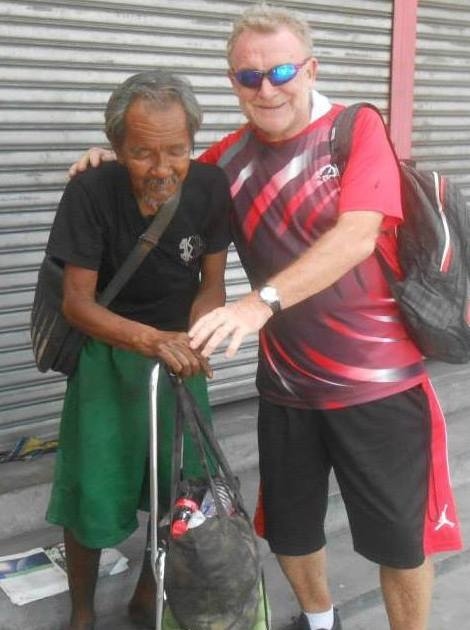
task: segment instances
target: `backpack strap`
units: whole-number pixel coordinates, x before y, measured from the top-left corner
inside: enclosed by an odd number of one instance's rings
[[[329,140],[332,163],[336,165],[341,176],[343,174],[350,156],[352,141],[353,131],[357,115],[360,110],[366,107],[376,112],[383,122],[382,114],[379,109],[371,103],[365,102],[360,102],[344,108],[336,117],[331,128]],[[387,129],[386,130],[388,139],[391,145],[390,140]],[[395,156],[396,155],[392,145],[391,144]]]
[[[400,161],[397,155],[389,134],[387,127],[380,111],[375,105],[367,102],[359,102],[345,108],[336,117],[331,128],[329,140],[330,144],[331,161],[338,169],[340,176],[344,175],[343,174],[350,156],[351,150],[353,131],[357,115],[360,110],[364,108],[369,108],[376,112],[379,116],[384,125],[388,141],[396,161],[400,170]],[[391,288],[396,280],[394,272],[387,262],[378,245],[375,248],[377,259],[386,278]]]

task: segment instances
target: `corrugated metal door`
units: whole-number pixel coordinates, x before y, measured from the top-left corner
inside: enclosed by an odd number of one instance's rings
[[[418,28],[416,61],[413,138],[413,156],[422,167],[435,168],[448,175],[461,184],[466,198],[470,203],[470,3],[466,0],[420,0],[418,7]]]
[[[160,64],[190,77],[205,112],[204,127],[197,139],[197,152],[242,121],[226,75],[225,42],[233,17],[252,2],[221,2],[205,0],[143,0],[24,1],[0,1],[0,142],[2,159],[0,177],[0,443],[5,444],[24,433],[46,436],[55,434],[64,384],[62,377],[54,374],[40,375],[34,367],[29,346],[28,319],[36,275],[56,205],[66,181],[66,171],[71,162],[88,146],[105,143],[102,131],[103,107],[113,87],[131,73]],[[365,97],[387,110],[392,6],[391,0],[331,0],[322,4],[303,1],[278,3],[301,12],[309,19],[316,34],[315,44],[320,63],[319,88],[336,100],[351,101]],[[227,362],[220,353],[213,360],[216,376],[211,386],[211,399],[216,403],[253,395],[257,346],[254,338],[233,361]],[[227,273],[230,299],[246,291],[246,281],[235,254],[231,251]]]

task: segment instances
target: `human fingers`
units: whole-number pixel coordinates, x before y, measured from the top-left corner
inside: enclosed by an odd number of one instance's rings
[[[211,379],[213,375],[212,368],[210,367],[208,358],[203,356],[200,352],[192,350],[185,341],[184,343],[178,342],[172,345],[172,350],[178,357],[183,367],[181,373],[182,376],[186,377],[193,376],[202,372]]]
[[[178,376],[184,377],[188,375],[188,373],[183,362],[182,362],[178,353],[166,346],[162,346],[158,351],[157,358],[165,363],[168,367],[172,373]]]
[[[91,166],[95,167],[99,166],[102,162],[106,162],[116,160],[116,155],[114,151],[100,147],[93,147],[88,151],[89,155],[89,161]]]
[[[108,161],[115,159],[115,153],[107,149],[100,147],[92,147],[84,153],[75,163],[71,165],[68,172],[69,178],[72,178],[79,173],[86,171],[90,166],[95,167],[100,166],[101,162]]]
[[[198,353],[193,352],[186,343],[180,340],[172,340],[160,345],[159,350],[159,356],[171,367],[175,374],[182,377],[188,377],[193,376],[202,372],[211,377],[212,373],[207,360]]]
[[[212,379],[213,377],[213,370],[211,366],[207,357],[205,357],[199,353],[197,353],[199,358],[200,363],[203,371],[207,378]]]
[[[207,357],[212,355],[226,339],[230,338],[230,345],[233,341],[233,336],[236,330],[236,325],[232,322],[221,322],[205,340],[199,348],[199,350],[202,356]],[[233,346],[233,352],[232,357],[235,353],[238,346],[234,343]]]
[[[189,346],[194,350],[200,349],[200,348],[214,333],[224,321],[224,315],[225,307],[214,309],[214,310],[200,318],[191,328],[188,333],[190,340]]]
[[[86,171],[90,164],[90,150],[84,154],[74,163],[70,166],[68,174],[71,179],[79,173]]]
[[[233,331],[231,339],[227,348],[224,355],[228,358],[232,358],[237,353],[244,338],[248,333],[248,331],[244,331],[243,329],[239,327]]]

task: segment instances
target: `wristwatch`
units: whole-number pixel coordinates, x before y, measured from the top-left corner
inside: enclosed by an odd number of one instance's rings
[[[264,285],[259,291],[259,297],[265,304],[269,306],[274,314],[280,311],[281,309],[280,299],[277,291],[275,287],[268,285]]]

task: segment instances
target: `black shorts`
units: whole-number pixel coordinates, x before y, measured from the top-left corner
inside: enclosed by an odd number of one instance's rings
[[[325,544],[324,522],[328,503],[328,483],[331,467],[335,473],[347,511],[355,550],[373,562],[395,568],[415,568],[424,562],[423,534],[428,484],[428,472],[430,445],[430,415],[426,396],[421,385],[404,392],[379,400],[345,408],[328,410],[310,410],[281,407],[260,399],[258,426],[261,476],[266,536],[272,552],[283,555],[304,555],[321,549]]]

